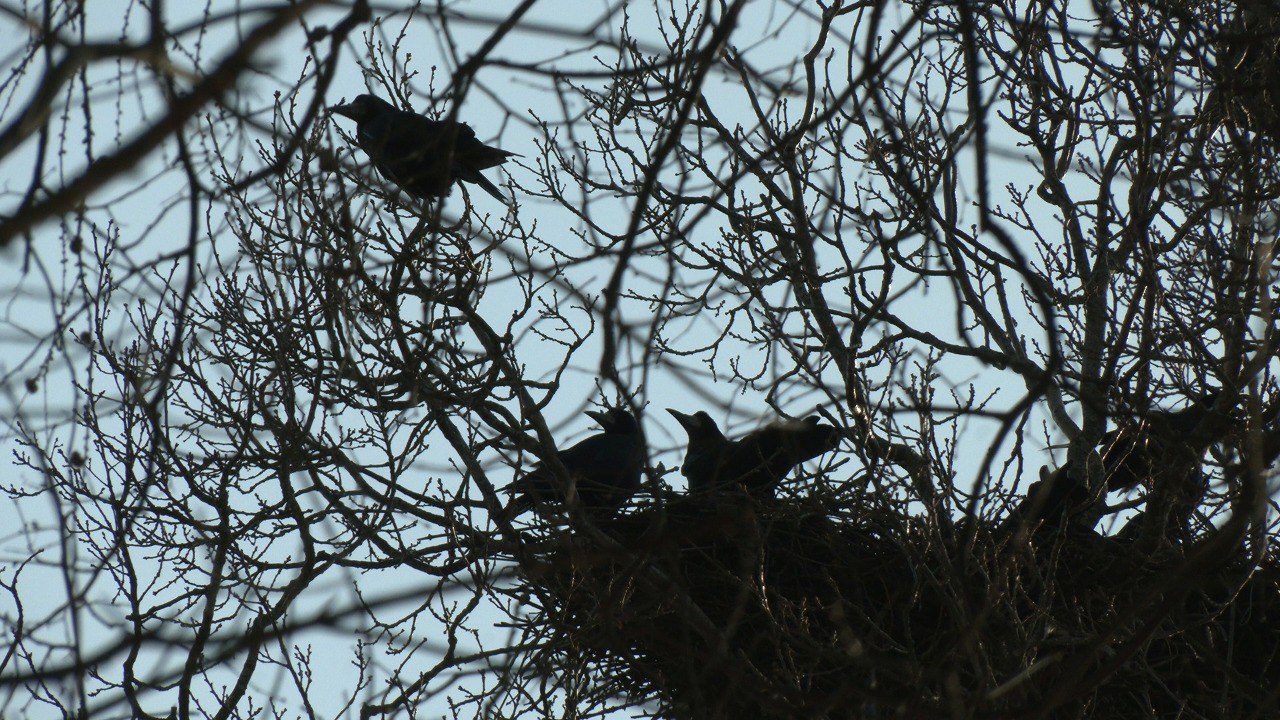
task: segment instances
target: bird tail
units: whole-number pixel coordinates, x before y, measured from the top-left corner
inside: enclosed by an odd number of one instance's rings
[[[469,174],[465,179],[479,186],[492,196],[501,202],[505,204],[509,201],[493,183],[479,172],[476,171]]]

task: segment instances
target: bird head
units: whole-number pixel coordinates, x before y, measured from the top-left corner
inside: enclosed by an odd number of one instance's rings
[[[685,430],[691,440],[695,439],[710,438],[720,439],[724,437],[715,421],[704,411],[699,411],[691,415],[682,413],[667,407],[667,412],[673,416]]]
[[[596,421],[605,432],[622,434],[635,433],[638,429],[638,424],[633,414],[623,407],[608,408],[603,411],[586,411],[586,415]]]
[[[816,414],[799,420],[785,419],[771,424],[760,431],[771,433],[788,456],[798,461],[807,460],[834,449],[838,446],[841,434],[838,428],[822,423],[822,418]]]
[[[363,94],[358,96],[350,103],[337,105],[329,107],[328,111],[351,119],[360,122],[387,110],[395,108],[389,103],[371,94]]]

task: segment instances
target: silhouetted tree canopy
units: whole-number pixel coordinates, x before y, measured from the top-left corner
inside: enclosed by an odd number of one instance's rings
[[[1280,578],[1275,500],[1280,437],[1278,4],[1259,1],[723,2],[229,4],[0,2],[0,27],[11,40],[0,78],[0,250],[4,257],[0,400],[12,459],[0,519],[0,716],[42,718],[542,717],[783,718],[1274,718],[1280,713]]]

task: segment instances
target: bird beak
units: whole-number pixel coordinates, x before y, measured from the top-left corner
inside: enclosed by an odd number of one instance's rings
[[[670,408],[666,408],[667,412],[675,418],[684,429],[690,430],[696,426],[696,423],[693,417]]]
[[[591,410],[593,411],[585,411],[585,414],[603,427],[607,414],[604,412]]]
[[[349,104],[343,104],[331,106],[326,110],[330,113],[341,115],[348,118],[359,121],[359,114],[354,103]]]

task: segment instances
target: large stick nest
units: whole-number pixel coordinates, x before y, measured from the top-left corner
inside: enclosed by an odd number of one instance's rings
[[[526,566],[526,580],[542,599],[528,627],[544,628],[538,666],[551,675],[569,670],[592,678],[598,694],[643,699],[663,717],[958,717],[1221,718],[1276,717],[1280,672],[1280,572],[1271,560],[1248,562],[1242,550],[1204,565],[1191,546],[1154,554],[1132,543],[1070,526],[929,529],[902,520],[899,512],[823,508],[822,500],[757,502],[731,492],[709,496],[676,498],[631,514],[556,534]]]

